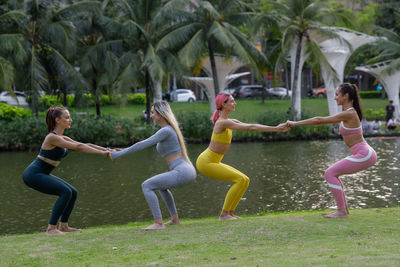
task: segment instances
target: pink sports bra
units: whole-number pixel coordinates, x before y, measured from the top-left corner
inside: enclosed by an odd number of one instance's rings
[[[341,121],[339,130],[342,136],[344,137],[358,135],[362,135],[363,132],[361,124],[359,127],[355,128],[348,128],[344,126],[343,121],[342,123]]]

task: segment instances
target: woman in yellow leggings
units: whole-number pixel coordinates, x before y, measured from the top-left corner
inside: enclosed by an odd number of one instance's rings
[[[210,143],[207,149],[199,155],[196,164],[197,169],[203,174],[214,179],[232,182],[234,183],[229,190],[226,196],[221,214],[218,220],[234,220],[240,218],[234,215],[234,211],[247,188],[249,184],[249,178],[244,174],[232,167],[228,165],[221,163],[221,160],[228,151],[230,147],[232,135],[232,130],[260,131],[261,132],[282,132],[290,130],[285,122],[275,127],[257,124],[251,124],[243,123],[237,120],[228,118],[230,113],[235,111],[236,102],[232,96],[228,94],[219,94],[215,100],[217,109],[213,115],[212,120],[214,127]]]

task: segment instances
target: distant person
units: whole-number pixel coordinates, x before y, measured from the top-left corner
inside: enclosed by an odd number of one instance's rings
[[[60,164],[62,158],[66,156],[69,149],[93,154],[97,154],[108,157],[110,152],[107,148],[90,144],[86,144],[75,141],[63,134],[65,129],[70,128],[72,121],[69,111],[64,107],[50,107],[47,112],[46,119],[48,133],[43,142],[38,156],[25,170],[23,174],[23,180],[26,185],[42,193],[54,195],[58,195],[59,197],[53,208],[46,232],[47,235],[62,235],[68,232],[72,232],[81,230],[69,226],[68,220],[74,206],[77,196],[77,191],[74,187],[63,180],[51,174],[51,171]],[[58,229],[57,228],[58,221],[60,221]]]
[[[203,174],[213,179],[225,181],[233,183],[226,195],[222,210],[218,220],[235,220],[240,218],[234,215],[234,212],[249,184],[249,178],[244,174],[228,165],[221,163],[224,156],[230,149],[232,136],[232,130],[254,131],[263,132],[281,132],[289,130],[285,123],[277,126],[269,126],[257,124],[247,124],[234,119],[229,119],[229,114],[235,110],[236,103],[232,95],[223,93],[218,95],[215,100],[217,110],[213,113],[212,121],[214,125],[210,143],[207,149],[198,156],[196,164],[197,169]]]
[[[392,116],[387,123],[387,129],[390,131],[392,131],[396,129],[398,122],[396,118],[394,117],[396,116]]]
[[[382,87],[380,83],[379,82],[376,88],[376,91],[379,92],[380,92],[382,91]]]
[[[142,183],[142,191],[154,217],[154,224],[141,229],[144,230],[160,230],[165,229],[165,225],[176,225],[180,223],[173,196],[169,189],[179,187],[196,179],[196,171],[187,154],[185,143],[177,121],[167,101],[163,100],[154,103],[151,110],[150,118],[162,127],[155,134],[148,138],[120,151],[111,153],[111,158],[115,159],[144,149],[156,145],[157,150],[168,164],[170,171],[153,176]],[[164,225],[158,199],[155,191],[158,191],[165,202],[172,219]]]
[[[388,122],[393,116],[395,109],[394,105],[393,107],[393,102],[394,101],[390,100],[388,105],[386,107],[386,118],[385,116],[386,127],[387,129],[387,124]]]
[[[368,133],[370,130],[370,125],[365,116],[364,115],[361,121],[362,128],[364,133]]]
[[[342,106],[344,111],[333,116],[323,117],[316,117],[300,121],[288,121],[288,126],[313,125],[318,125],[340,123],[340,132],[346,145],[350,148],[352,155],[335,163],[325,171],[326,180],[335,199],[337,206],[337,210],[323,216],[326,218],[347,218],[349,213],[343,184],[339,177],[346,174],[353,174],[372,166],[377,162],[377,157],[374,149],[369,146],[364,139],[361,125],[362,113],[358,89],[356,85],[348,83],[342,83],[336,90],[335,99],[338,105]]]
[[[375,119],[371,124],[371,129],[372,133],[379,133],[381,130],[381,125],[382,125],[379,119]]]

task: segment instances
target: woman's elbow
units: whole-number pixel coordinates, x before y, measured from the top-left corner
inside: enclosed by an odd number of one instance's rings
[[[82,143],[77,143],[79,144],[76,144],[74,149],[73,150],[79,151],[81,152],[86,150],[84,149],[88,146],[87,145]]]

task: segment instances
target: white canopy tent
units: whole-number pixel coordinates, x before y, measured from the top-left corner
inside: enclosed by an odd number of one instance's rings
[[[231,58],[227,59],[220,56],[216,56],[215,59],[216,66],[218,79],[218,83],[220,92],[224,90],[228,85],[232,81],[237,78],[250,74],[250,72],[234,73],[241,67],[245,65],[236,58]],[[209,58],[203,63],[202,69],[209,77],[187,77],[187,78],[200,84],[205,91],[209,100],[212,112],[216,111],[215,100],[215,96],[216,98],[214,87],[211,66]]]
[[[383,71],[390,62],[391,61],[384,61],[371,66],[361,66],[356,68],[356,70],[362,71],[370,74],[378,78],[380,82],[386,90],[389,100],[392,100],[395,108],[395,112],[394,114],[397,119],[399,119],[399,99],[400,77],[400,70],[395,72],[390,75],[384,72]]]
[[[337,79],[330,77],[328,70],[322,70],[322,75],[327,92],[328,105],[329,109],[329,114],[332,115],[339,113],[339,107],[334,99],[335,95],[335,90],[339,84],[343,82],[344,76],[344,69],[347,63],[347,62],[354,50],[365,44],[377,41],[380,37],[371,36],[345,28],[333,27],[328,27],[334,31],[350,44],[350,47],[344,42],[337,39],[331,39],[325,40],[320,43],[323,52],[329,63],[335,70],[337,75]]]

